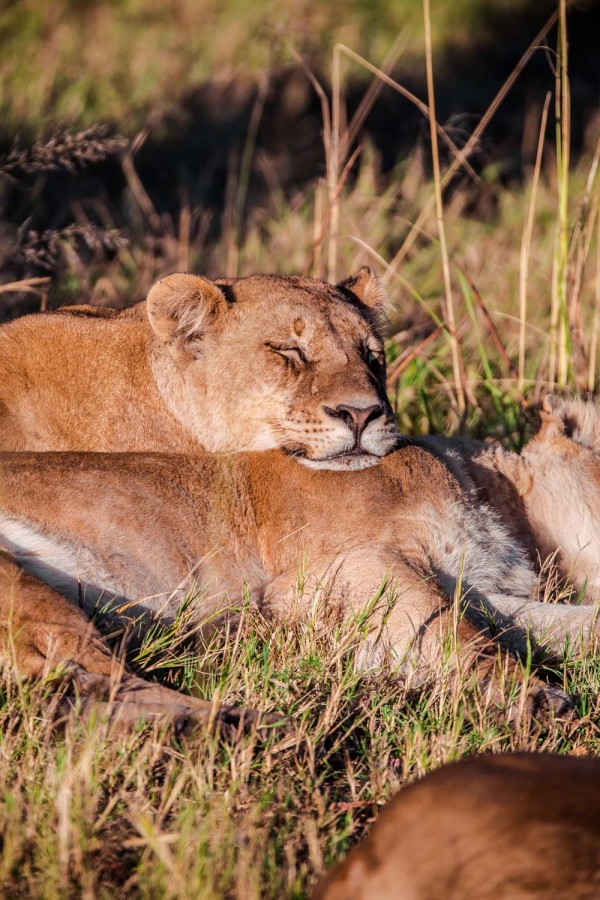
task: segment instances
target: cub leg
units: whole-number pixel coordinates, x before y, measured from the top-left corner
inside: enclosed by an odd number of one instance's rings
[[[193,730],[195,726],[215,725],[229,731],[247,728],[260,721],[258,714],[248,709],[226,706],[215,706],[211,703],[147,681],[127,671],[104,643],[98,631],[82,612],[51,588],[21,570],[8,553],[0,550],[0,660],[11,665],[20,677],[35,680],[43,677],[59,667],[65,667],[82,698],[84,714],[88,715],[93,709],[107,709],[116,725],[126,728],[142,720],[155,720],[172,724],[177,732]]]
[[[402,666],[409,671],[409,683],[418,686],[439,679],[441,675],[461,686],[465,679],[473,675],[492,702],[502,703],[504,695],[499,682],[499,644],[477,619],[472,620],[468,609],[447,598],[435,580],[431,578],[416,580],[414,571],[411,575],[410,589],[398,599],[389,616],[387,625],[390,635],[392,648],[401,660],[404,653]],[[527,679],[523,707],[520,699],[513,703],[508,710],[509,718],[516,718],[524,708],[537,719],[546,719],[552,714],[561,718],[573,716],[573,702],[562,690],[531,674]],[[512,684],[524,685],[524,672],[520,659],[512,650],[519,643],[510,641],[502,650],[504,658],[503,672]],[[405,622],[408,616],[416,630],[410,648],[406,650],[407,631]],[[414,613],[417,609],[421,611],[420,617],[415,617]]]
[[[531,634],[537,644],[550,650],[559,657],[575,652],[597,641],[600,634],[600,622],[598,606],[581,606],[570,604],[549,603],[531,600],[525,601],[518,598],[493,596],[488,610],[492,618],[495,609],[502,615],[513,619],[515,623]]]

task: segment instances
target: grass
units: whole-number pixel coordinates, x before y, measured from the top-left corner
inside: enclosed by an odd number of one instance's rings
[[[426,151],[420,145],[384,174],[375,148],[363,140],[358,152],[349,138],[358,122],[347,122],[344,93],[349,63],[365,63],[374,80],[407,93],[386,68],[367,61],[385,57],[390,21],[399,31],[399,5],[380,0],[377,16],[354,0],[332,58],[332,102],[320,85],[325,137],[323,177],[285,194],[269,159],[255,152],[261,94],[238,163],[231,166],[226,207],[213,233],[210,210],[191,206],[183,194],[178,214],[159,215],[136,169],[136,145],[123,158],[128,200],[118,209],[102,195],[78,206],[76,227],[33,236],[15,251],[7,228],[1,251],[6,260],[25,254],[12,284],[0,284],[0,302],[123,304],[142,297],[156,277],[178,268],[214,275],[272,271],[339,277],[368,262],[385,276],[390,294],[387,348],[391,376],[388,388],[405,433],[458,432],[500,439],[518,449],[531,431],[531,405],[555,382],[573,389],[598,389],[597,333],[600,314],[599,133],[591,129],[575,164],[569,157],[567,53],[558,58],[554,101],[528,112],[532,164],[522,183],[507,183],[497,163],[468,173],[437,122],[429,133],[441,151],[431,177]],[[176,746],[156,729],[126,738],[111,736],[103,723],[82,724],[75,713],[58,729],[47,721],[52,687],[17,685],[7,671],[2,682],[0,755],[0,892],[11,897],[39,897],[299,898],[307,895],[319,874],[363,834],[380,807],[399,786],[448,761],[471,753],[518,749],[599,754],[600,668],[594,655],[572,660],[556,674],[575,699],[581,718],[575,725],[540,727],[523,716],[514,723],[472,684],[444,677],[420,694],[400,690],[389,671],[357,676],[354,663],[360,622],[329,628],[316,619],[275,628],[245,608],[237,641],[220,632],[197,658],[184,649],[180,633],[152,635],[137,656],[136,668],[203,695],[291,715],[300,725],[297,745],[282,750],[276,735],[261,743],[254,735],[226,741],[200,734]],[[17,122],[35,128],[66,117],[87,125],[98,119],[125,119],[134,131],[168,84],[183,90],[220,64],[231,72],[274,8],[233,2],[211,5],[176,2],[172,21],[133,0],[85,5],[65,1],[46,6],[25,1],[0,14],[0,34],[10,50],[0,62],[0,87],[6,128]],[[481,14],[482,6],[470,1],[436,8],[427,54],[431,74],[444,30],[457,37]],[[245,61],[258,69],[271,64],[285,42],[253,41]],[[339,8],[305,6],[307,28],[331,29]],[[503,96],[501,92],[464,146],[476,146]],[[249,171],[259,171],[268,190],[259,203],[251,201]],[[417,32],[422,26],[422,5],[415,2],[402,8]],[[45,62],[26,80],[28,54],[41,54]],[[31,183],[15,166],[9,173],[27,192]],[[365,85],[365,116],[377,92]],[[425,32],[410,49],[416,55],[425,48]],[[90,48],[84,66],[77,40]],[[31,158],[43,165],[43,142]],[[123,29],[122,22],[144,24],[138,31]],[[505,682],[506,701],[518,688]],[[509,91],[520,69],[505,82]]]
[[[48,690],[6,683],[2,703],[3,736],[0,775],[0,891],[11,896],[42,896],[211,898],[216,897],[262,898],[305,897],[318,875],[360,837],[380,806],[400,786],[448,761],[470,753],[518,749],[546,749],[558,752],[593,753],[599,750],[598,724],[599,669],[593,657],[573,663],[559,674],[576,697],[583,717],[574,729],[554,725],[542,730],[524,716],[514,724],[468,681],[453,684],[442,675],[432,689],[412,696],[399,690],[390,673],[356,675],[354,657],[359,628],[355,623],[328,629],[317,621],[273,628],[246,610],[238,643],[219,636],[198,660],[196,680],[203,692],[217,688],[226,699],[290,713],[299,724],[298,745],[279,751],[277,736],[262,743],[252,736],[224,741],[201,734],[176,747],[150,729],[128,738],[111,737],[103,723],[83,725],[74,714],[59,734],[47,724]],[[505,684],[506,697],[515,695],[515,685]]]

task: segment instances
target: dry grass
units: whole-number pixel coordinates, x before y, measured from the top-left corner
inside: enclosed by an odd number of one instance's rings
[[[399,689],[390,672],[362,676],[355,673],[355,651],[362,623],[326,629],[316,621],[274,629],[247,611],[243,614],[240,642],[226,641],[221,634],[197,661],[197,675],[188,675],[188,686],[235,701],[287,712],[298,722],[298,745],[277,751],[277,736],[262,744],[251,736],[227,742],[201,734],[175,747],[151,729],[129,738],[111,737],[104,724],[82,725],[73,714],[61,734],[47,724],[49,697],[42,686],[32,690],[6,682],[3,697],[0,781],[1,892],[14,897],[105,896],[191,898],[276,898],[305,896],[319,873],[360,836],[382,803],[401,785],[443,763],[469,753],[542,748],[559,752],[598,752],[598,660],[591,658],[572,665],[559,675],[577,698],[582,718],[576,727],[541,729],[524,716],[514,723],[468,680],[452,686],[442,670],[432,689],[413,696]],[[506,682],[505,696],[514,699],[520,689]]]

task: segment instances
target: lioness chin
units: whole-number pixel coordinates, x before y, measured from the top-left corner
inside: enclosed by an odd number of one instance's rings
[[[397,437],[395,420],[385,393],[385,360],[382,342],[375,325],[384,294],[376,275],[366,267],[336,286],[311,278],[263,275],[213,281],[194,275],[172,274],[153,286],[146,301],[119,313],[82,308],[24,317],[0,328],[0,450],[160,451],[194,453],[201,447],[216,453],[282,448],[298,461],[320,468],[357,470],[373,464],[394,446]]]
[[[354,473],[312,471],[296,465],[280,451],[229,456],[200,453],[190,458],[142,454],[1,454],[0,539],[22,566],[92,612],[98,600],[120,620],[141,616],[141,627],[154,619],[173,620],[186,593],[196,595],[193,611],[198,621],[214,618],[240,599],[245,586],[257,607],[276,620],[305,614],[319,594],[323,612],[343,618],[363,610],[384,587],[385,599],[370,614],[368,631],[357,657],[368,668],[389,657],[402,680],[416,687],[436,676],[445,653],[444,635],[453,634],[459,669],[474,668],[481,680],[492,683],[497,660],[490,648],[489,622],[510,648],[529,650],[529,640],[560,654],[567,639],[594,638],[596,625],[592,609],[533,602],[536,576],[523,551],[485,507],[479,506],[439,459],[416,447],[407,447],[387,455],[377,467]],[[532,680],[533,706],[565,711],[564,694]],[[304,593],[297,590],[300,565],[303,569]],[[513,675],[522,679],[521,667],[514,661]]]

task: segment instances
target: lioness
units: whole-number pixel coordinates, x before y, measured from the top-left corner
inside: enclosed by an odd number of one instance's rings
[[[519,454],[510,452],[499,445],[490,446],[436,437],[417,439],[417,443],[440,452],[445,462],[471,481],[481,502],[488,504],[497,514],[516,540],[527,549],[533,562],[542,563],[551,558],[563,582],[574,586],[579,602],[593,603],[600,599],[600,405],[598,401],[546,395],[541,411],[541,427]]]
[[[321,881],[311,900],[522,900],[592,900],[600,895],[600,760],[545,754],[520,753],[479,756],[446,766],[403,789],[388,803],[365,839]]]
[[[92,611],[99,597],[120,618],[136,615],[173,619],[185,594],[203,587],[195,608],[198,619],[211,618],[240,595],[245,582],[255,603],[267,614],[280,619],[312,606],[316,589],[322,596],[323,607],[341,615],[363,608],[385,584],[390,605],[375,610],[360,656],[365,665],[377,664],[388,651],[396,658],[400,674],[417,684],[429,678],[439,662],[440,633],[457,625],[464,659],[488,679],[495,661],[475,642],[489,618],[512,646],[524,637],[514,621],[532,629],[534,639],[560,653],[566,637],[592,636],[596,623],[592,609],[531,602],[537,578],[525,554],[486,508],[478,505],[442,462],[424,450],[409,446],[391,453],[376,467],[353,473],[313,471],[297,465],[280,451],[232,455],[198,454],[192,458],[139,454],[1,454],[0,542],[9,548],[23,567]],[[537,684],[537,697],[563,710],[565,695]],[[306,593],[296,591],[300,565]],[[52,635],[60,645],[61,631],[57,625]],[[457,592],[464,594],[462,618]]]
[[[82,308],[24,317],[0,328],[0,450],[158,451],[193,453],[199,446],[211,451],[262,450],[279,447],[308,465],[328,469],[359,469],[372,464],[392,448],[396,439],[396,423],[385,394],[385,356],[375,324],[383,293],[375,274],[366,267],[336,286],[311,278],[262,275],[213,281],[194,275],[175,274],[162,279],[151,290],[146,301],[119,313]]]

